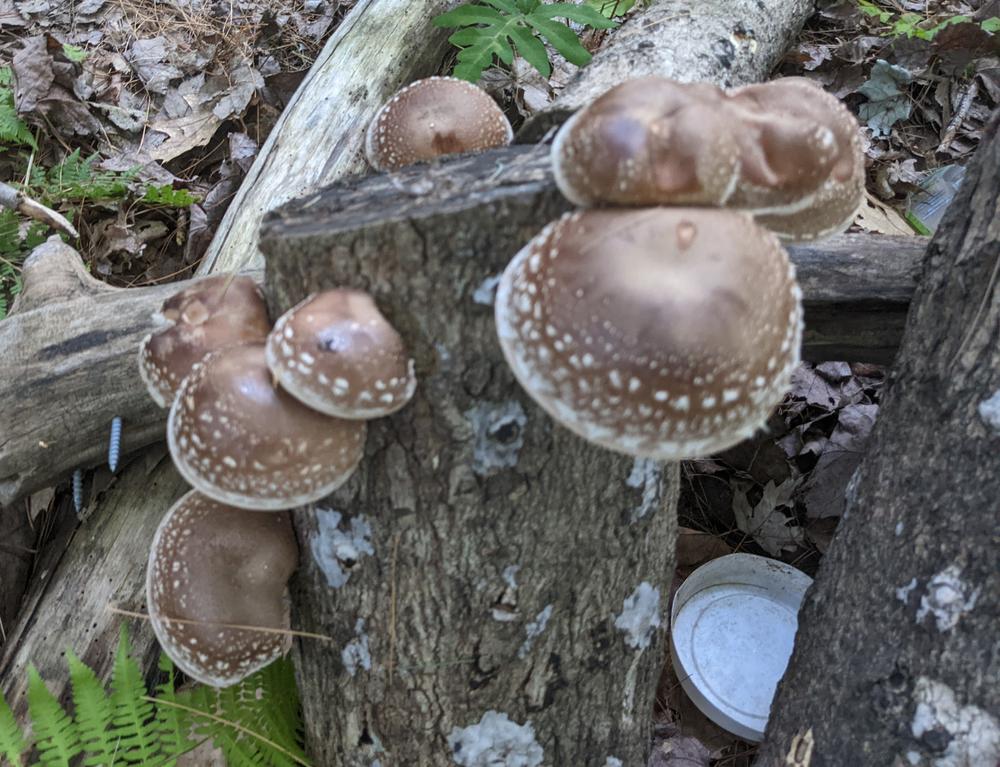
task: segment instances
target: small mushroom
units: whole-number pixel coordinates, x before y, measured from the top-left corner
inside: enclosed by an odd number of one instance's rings
[[[170,509],[154,534],[147,571],[146,592],[151,625],[164,651],[183,672],[201,682],[218,688],[232,685],[289,651],[290,645],[290,619],[286,584],[298,564],[298,550],[288,514],[261,514],[221,504],[195,491],[189,492]],[[257,631],[247,626],[273,630]]]
[[[379,111],[369,126],[366,136],[365,150],[368,161],[375,170],[389,170],[450,154],[480,151],[510,144],[513,137],[512,127],[501,109],[486,92],[467,81],[451,77],[428,77],[406,86],[396,93]]]
[[[730,103],[743,115],[739,135],[741,163],[740,180],[728,204],[734,207],[751,210],[759,222],[785,240],[798,241],[817,239],[841,232],[851,224],[863,202],[865,185],[864,153],[857,121],[842,102],[805,78],[789,77],[730,91]]]
[[[254,510],[284,510],[315,501],[334,491],[349,478],[362,458],[366,430],[365,421],[351,421],[318,414],[278,387],[267,368],[263,344],[232,347],[215,352],[196,365],[179,390],[168,417],[167,436],[171,455],[181,475],[194,487],[219,502]]]
[[[579,206],[589,206],[601,203],[632,206],[663,204],[722,205],[727,201],[738,179],[739,154],[729,121],[723,110],[725,95],[718,87],[705,83],[686,84],[660,77],[644,77],[623,82],[575,113],[560,129],[552,145],[551,156],[555,179],[563,195]]]
[[[220,275],[199,281],[165,301],[156,320],[169,326],[145,336],[139,348],[139,371],[151,397],[160,407],[169,407],[182,381],[194,365],[208,353],[227,346],[250,342],[261,343],[271,328],[262,292],[251,278],[243,276]]]
[[[312,295],[280,317],[267,340],[266,357],[268,365],[283,389],[311,408],[325,414],[348,419],[370,419],[384,416],[401,409],[412,396],[416,387],[413,359],[409,357],[399,335],[379,311],[371,297],[361,291],[338,289]]]
[[[802,325],[801,294],[788,256],[775,237],[743,213],[718,209],[657,208],[574,212],[550,224],[512,259],[501,279],[494,308],[501,349],[520,384],[557,421],[585,439],[619,452],[662,460],[681,460],[720,451],[751,435],[763,423],[786,390],[798,361]]]

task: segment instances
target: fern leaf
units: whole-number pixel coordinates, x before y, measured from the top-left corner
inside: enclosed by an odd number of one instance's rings
[[[146,691],[139,667],[131,655],[130,645],[124,625],[121,632],[113,670],[111,703],[112,711],[111,733],[118,742],[118,759],[130,763],[148,764],[155,760],[158,752],[159,740],[155,722],[153,705],[146,695]]]
[[[5,757],[13,767],[21,767],[22,763],[21,756],[27,748],[27,743],[19,726],[13,714],[2,693],[0,693],[0,756]]]
[[[526,17],[531,25],[563,56],[571,63],[581,67],[587,64],[592,58],[590,53],[584,48],[573,30],[565,24],[545,17],[536,13]]]
[[[43,767],[70,767],[71,760],[82,751],[77,730],[72,720],[45,685],[33,664],[28,670],[28,702],[35,742],[35,746],[39,753],[40,763]]]
[[[175,690],[175,671],[172,661],[163,653],[159,662],[159,669],[167,676],[166,680],[157,687],[156,726],[163,753],[168,757],[162,763],[165,767],[173,764],[176,757],[196,747],[199,744],[188,735],[192,732],[192,720],[190,714],[174,706],[160,704],[160,702],[172,703],[177,701],[177,694]]]
[[[72,652],[67,652],[67,658],[69,667],[76,724],[80,737],[81,744],[89,756],[84,760],[84,765],[109,765],[113,763],[117,749],[117,743],[110,733],[112,717],[112,707],[103,686],[93,671],[76,657]]]

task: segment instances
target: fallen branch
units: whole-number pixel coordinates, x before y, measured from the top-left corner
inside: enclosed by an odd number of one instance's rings
[[[43,223],[52,228],[62,232],[75,239],[80,236],[69,220],[56,211],[26,196],[19,190],[5,183],[0,182],[0,206],[15,210],[30,218]]]

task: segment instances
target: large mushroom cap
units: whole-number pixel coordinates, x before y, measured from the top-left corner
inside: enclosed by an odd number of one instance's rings
[[[558,132],[551,151],[555,179],[564,196],[582,207],[604,202],[619,205],[691,204],[720,205],[726,202],[738,177],[738,149],[724,108],[725,94],[714,85],[703,83],[686,84],[660,77],[643,77],[616,86],[573,115]]]
[[[199,363],[182,384],[168,417],[167,434],[171,455],[179,471],[190,484],[213,499],[242,508],[261,510],[287,509],[321,499],[346,482],[362,458],[366,429],[364,421],[350,421],[319,414],[280,389],[274,382],[267,367],[263,345],[247,345],[218,351]]]
[[[413,361],[407,353],[400,336],[379,311],[371,297],[360,291],[336,289],[311,296],[281,316],[268,338],[266,346],[267,363],[284,390],[308,406],[325,414],[351,419],[369,419],[385,416],[403,407],[412,396],[416,386]]]
[[[740,181],[730,201],[731,206],[752,210],[759,222],[787,241],[816,239],[841,232],[850,225],[863,201],[865,184],[864,155],[857,121],[842,102],[806,78],[792,77],[738,88],[730,93],[730,102],[742,116],[740,133],[741,161]]]
[[[234,626],[248,626],[287,630],[290,624],[286,584],[297,565],[299,555],[288,514],[260,514],[220,504],[193,490],[172,507],[159,525],[152,543],[147,571],[147,603],[152,626],[164,651],[182,671],[200,682],[218,687],[233,685],[283,654],[291,647],[288,633],[257,631]]]
[[[514,136],[511,125],[502,111],[489,95],[472,83],[452,77],[428,77],[401,88],[378,112],[368,128],[365,147],[367,160],[375,170],[388,170],[450,154],[479,151],[509,144]]]
[[[719,451],[739,442],[762,425],[787,388],[793,368],[798,363],[802,321],[799,290],[791,263],[775,237],[743,213],[713,209],[658,208],[634,210],[595,210],[569,214],[549,225],[514,257],[501,277],[495,305],[497,330],[503,352],[521,385],[559,422],[586,439],[619,452],[665,460],[680,460]]]
[[[251,342],[263,342],[270,329],[266,305],[258,285],[249,277],[221,275],[202,280],[169,298],[161,307],[158,319],[169,326],[146,336],[139,348],[139,367],[140,375],[154,401],[162,407],[168,407],[181,383],[193,366],[209,353],[227,346]]]

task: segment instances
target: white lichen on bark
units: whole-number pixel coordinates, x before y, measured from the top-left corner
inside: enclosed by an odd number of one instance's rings
[[[970,767],[974,765],[995,765],[1000,759],[1000,723],[989,713],[974,705],[960,705],[953,690],[947,684],[925,677],[918,677],[914,689],[915,711],[911,726],[912,735],[925,743],[930,736],[935,743],[947,743],[943,750],[935,748],[933,753],[915,764],[926,764],[935,767]]]
[[[660,608],[660,591],[645,581],[638,585],[631,595],[624,600],[622,612],[616,617],[615,626],[624,633],[627,644],[632,648],[642,650],[648,647],[656,629],[661,625]]]
[[[510,720],[506,713],[491,710],[485,712],[478,723],[463,728],[455,727],[448,736],[448,743],[451,748],[454,763],[463,767],[495,767],[500,764],[506,767],[538,767],[542,762],[544,754],[542,748],[535,739],[534,729],[529,721],[522,725]]]
[[[526,627],[526,638],[518,651],[518,657],[523,658],[530,652],[536,638],[541,635],[544,631],[553,611],[553,605],[550,604],[537,614],[534,620],[529,622]]]
[[[374,553],[371,541],[371,527],[365,517],[360,515],[351,519],[347,531],[339,529],[343,514],[333,510],[317,508],[316,512],[317,532],[311,541],[310,547],[314,560],[322,571],[330,588],[342,588],[350,578],[350,569],[363,557]]]
[[[938,631],[943,632],[954,628],[958,623],[962,615],[974,608],[981,589],[972,587],[961,579],[961,570],[955,563],[932,577],[925,587],[916,616],[917,623],[922,623],[928,615],[933,616]]]
[[[662,486],[661,474],[663,464],[650,458],[635,458],[629,475],[625,481],[627,486],[641,490],[642,496],[640,503],[632,510],[631,519],[633,523],[643,518],[654,510],[661,496]]]
[[[489,476],[501,470],[516,466],[520,450],[524,442],[523,434],[527,416],[519,401],[510,400],[502,403],[483,403],[467,410],[464,414],[472,428],[474,442],[473,449],[473,471],[479,476]]]
[[[372,663],[369,646],[369,638],[364,629],[364,619],[358,618],[355,627],[355,637],[342,650],[341,657],[346,670],[353,678],[359,669],[370,670]]]
[[[484,279],[476,289],[473,294],[473,301],[476,303],[489,306],[494,305],[496,289],[501,279],[501,275],[493,275]]]
[[[986,424],[996,432],[1000,433],[1000,389],[990,397],[979,404],[978,411],[981,418]]]

